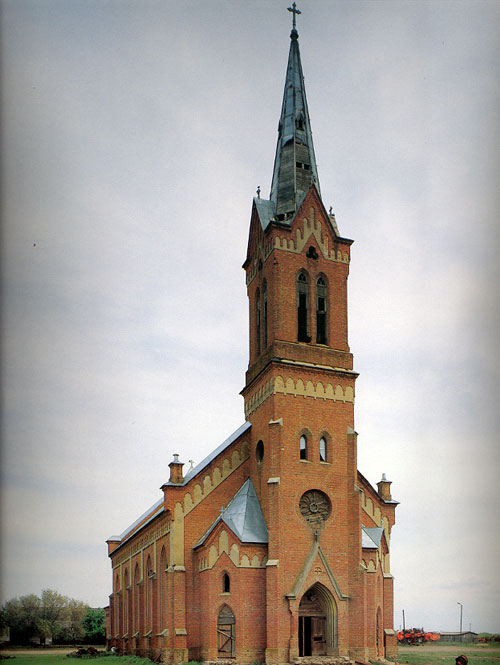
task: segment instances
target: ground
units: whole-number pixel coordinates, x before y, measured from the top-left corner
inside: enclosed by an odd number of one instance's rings
[[[500,645],[484,644],[442,645],[440,646],[433,643],[417,646],[400,646],[398,662],[401,665],[455,665],[455,657],[462,654],[467,656],[470,665],[500,665]],[[4,662],[14,665],[69,665],[80,662],[80,660],[67,658],[66,654],[74,650],[73,648],[41,649],[4,649],[0,651],[1,655],[14,655],[15,659]],[[104,659],[90,660],[105,665],[150,665],[151,661],[141,658],[108,656]]]
[[[458,655],[463,654],[467,656],[470,665],[500,665],[500,645],[486,644],[453,644],[439,645],[435,643],[430,643],[417,646],[400,646],[398,650],[399,652],[398,663],[412,665],[455,665],[455,659]]]

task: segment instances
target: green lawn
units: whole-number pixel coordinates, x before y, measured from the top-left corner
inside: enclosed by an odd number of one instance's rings
[[[467,656],[469,665],[500,665],[500,648],[496,647],[478,647],[475,645],[464,644],[462,645],[457,645],[453,651],[447,649],[440,652],[439,646],[429,651],[418,647],[413,647],[410,652],[406,650],[400,650],[398,659],[398,663],[412,665],[455,665],[455,659],[458,655],[463,654]]]
[[[85,659],[75,658],[70,658],[62,654],[45,654],[42,652],[36,652],[29,655],[19,655],[9,659],[0,661],[4,665],[42,665],[77,665],[80,663],[84,663],[100,665],[152,665],[152,661],[148,659],[131,656],[109,656]]]

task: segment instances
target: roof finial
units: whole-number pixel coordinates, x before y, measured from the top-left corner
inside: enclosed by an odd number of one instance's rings
[[[298,35],[298,34],[296,30],[296,15],[301,14],[300,10],[296,8],[296,2],[294,1],[292,5],[292,6],[287,8],[289,12],[293,13],[293,21],[291,37],[295,37],[295,39]]]

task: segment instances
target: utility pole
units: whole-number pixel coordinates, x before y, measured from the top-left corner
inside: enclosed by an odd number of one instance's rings
[[[460,606],[460,641],[462,641],[462,624],[463,608],[463,604],[457,601],[457,605],[458,603]]]

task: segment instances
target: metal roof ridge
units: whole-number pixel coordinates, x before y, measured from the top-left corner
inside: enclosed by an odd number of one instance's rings
[[[197,465],[195,467],[188,471],[182,483],[172,483],[169,481],[163,484],[163,486],[171,486],[180,487],[184,486],[188,483],[205,468],[211,462],[240,436],[247,431],[251,427],[251,423],[248,421],[245,422]]]

